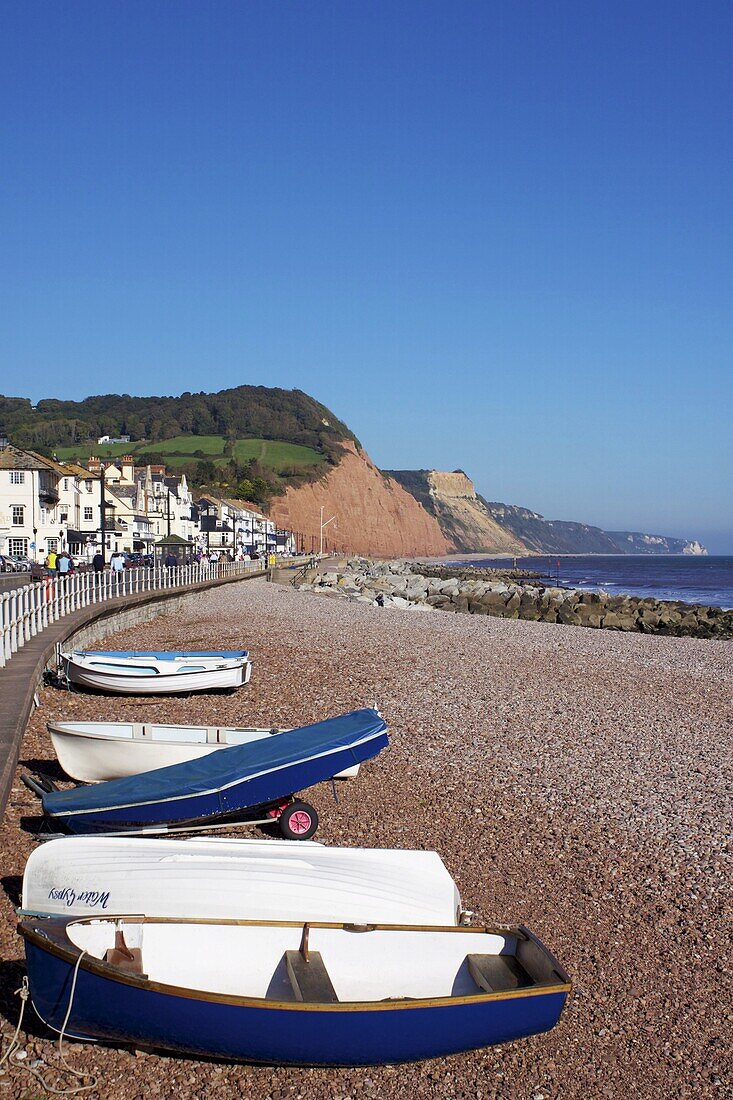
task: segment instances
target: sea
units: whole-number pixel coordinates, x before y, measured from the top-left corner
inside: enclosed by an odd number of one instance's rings
[[[543,573],[546,579],[563,586],[587,590],[603,589],[611,595],[624,594],[727,608],[733,608],[733,556],[641,555],[581,556],[560,556],[537,556],[515,559],[517,567]],[[476,566],[506,568],[507,558],[488,558],[459,563]]]

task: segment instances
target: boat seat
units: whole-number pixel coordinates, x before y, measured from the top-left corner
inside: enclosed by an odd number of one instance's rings
[[[297,1001],[320,1003],[338,1003],[337,996],[319,952],[309,952],[307,960],[301,951],[287,950],[285,954],[287,973]]]
[[[469,972],[474,982],[487,993],[502,992],[533,985],[534,981],[513,955],[494,955],[468,954],[467,959]]]

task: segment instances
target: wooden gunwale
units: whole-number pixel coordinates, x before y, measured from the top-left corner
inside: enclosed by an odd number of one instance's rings
[[[294,1002],[218,993],[158,982],[125,973],[88,954],[82,958],[79,968],[111,981],[148,991],[191,1000],[250,1008],[287,1011],[346,1012],[390,1011],[421,1008],[446,1007],[571,992],[572,986],[568,975],[540,940],[524,926],[477,927],[377,924],[367,925],[333,922],[307,922],[310,928],[332,928],[359,933],[365,931],[414,931],[510,935],[531,940],[539,946],[552,962],[553,969],[566,980],[555,984],[538,984],[528,988],[494,993],[483,992],[464,996],[380,1001],[344,1001],[332,1004]],[[68,937],[68,927],[79,924],[126,921],[130,923],[286,927],[303,928],[303,921],[262,921],[241,919],[153,918],[114,915],[107,918],[99,916],[66,921],[62,918],[43,918],[42,931],[35,922],[21,921],[17,929],[20,935],[35,946],[74,966],[82,951]]]
[[[183,724],[150,722],[135,723],[117,722],[89,722],[87,725],[134,726],[132,738],[124,738],[104,735],[92,730],[82,729],[70,729],[66,727],[83,725],[87,723],[58,720],[46,723],[49,734],[58,734],[70,737],[100,741],[106,744],[138,744],[153,745],[157,747],[214,748],[237,747],[229,746],[226,742],[207,739],[214,734],[219,734],[221,730],[230,731],[237,733],[260,733],[268,735],[276,735],[286,732],[291,732],[292,727],[285,728],[230,726],[213,726],[195,725],[188,727]],[[135,730],[144,731],[152,726],[160,726],[164,728],[181,728],[206,729],[207,742],[195,742],[188,740],[163,740],[157,741],[146,733],[136,734]]]

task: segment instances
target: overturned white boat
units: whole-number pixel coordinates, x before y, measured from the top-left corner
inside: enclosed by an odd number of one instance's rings
[[[256,742],[287,732],[287,729],[196,726],[150,723],[98,722],[62,722],[49,722],[47,726],[59,764],[69,777],[80,782],[93,783],[126,777],[201,758],[219,749]],[[336,778],[353,778],[359,773],[358,763],[337,774]]]
[[[244,840],[230,839],[170,840],[81,836],[51,840],[31,852],[23,878],[22,905],[24,915],[81,917],[136,913],[162,918],[304,921],[338,920],[360,924],[366,922],[400,923],[408,920],[433,927],[459,924],[463,916],[459,891],[437,852],[325,847],[311,841]]]
[[[60,670],[71,684],[113,694],[161,694],[184,693],[238,688],[249,682],[252,667],[248,651],[135,651],[73,650],[59,654]]]

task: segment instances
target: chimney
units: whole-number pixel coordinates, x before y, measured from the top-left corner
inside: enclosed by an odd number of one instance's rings
[[[133,483],[134,481],[134,459],[132,455],[124,455],[121,459],[121,467],[122,481]]]
[[[99,458],[94,456],[90,456],[87,463],[87,468],[89,472],[96,476],[99,476],[101,469],[101,463]]]

